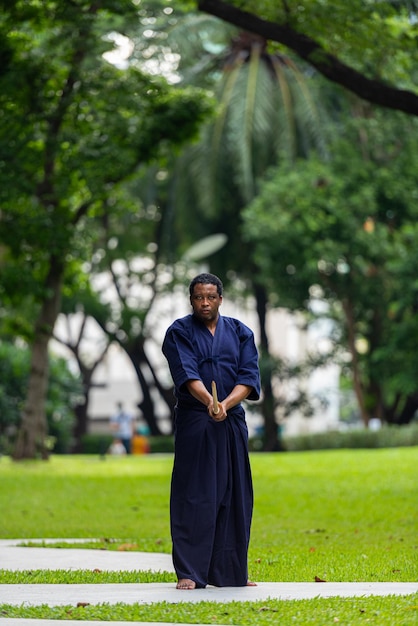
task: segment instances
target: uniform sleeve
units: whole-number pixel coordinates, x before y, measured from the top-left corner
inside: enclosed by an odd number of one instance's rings
[[[179,389],[188,381],[193,379],[202,380],[198,368],[198,363],[192,343],[185,329],[175,323],[167,330],[162,347],[162,351],[167,360],[172,378],[175,386]]]
[[[237,384],[247,385],[252,387],[252,390],[246,400],[252,400],[257,401],[260,397],[260,376],[258,362],[258,352],[255,344],[253,332],[245,325],[241,325],[239,334],[240,342],[240,358],[237,379]]]

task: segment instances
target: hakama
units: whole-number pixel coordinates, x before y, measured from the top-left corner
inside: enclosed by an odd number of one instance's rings
[[[239,405],[228,411],[227,419],[218,423],[208,415],[206,407],[188,392],[185,382],[195,379],[201,380],[210,392],[212,379],[217,382],[218,396],[221,401],[239,384],[251,386],[250,400],[258,400],[260,392],[258,356],[252,331],[241,322],[232,318],[219,316],[215,336],[192,314],[173,323],[168,330],[163,345],[163,352],[168,360],[175,387],[177,402],[175,413],[175,453],[171,485],[170,508],[171,530],[173,549],[173,562],[178,579],[187,578],[194,580],[198,589],[208,584],[218,586],[246,586],[248,578],[247,560],[253,504],[252,478],[248,454],[248,433],[243,406]]]

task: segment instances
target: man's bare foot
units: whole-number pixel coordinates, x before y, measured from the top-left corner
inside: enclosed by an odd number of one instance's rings
[[[179,579],[177,585],[176,584],[176,589],[189,590],[191,590],[196,588],[196,584],[193,580],[189,579]]]
[[[257,584],[255,582],[251,581],[247,581],[247,585],[245,586],[257,586]]]

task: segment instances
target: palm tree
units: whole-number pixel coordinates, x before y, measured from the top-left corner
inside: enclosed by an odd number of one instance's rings
[[[176,162],[170,181],[174,192],[164,214],[169,245],[167,252],[187,247],[196,239],[212,233],[223,232],[228,236],[228,245],[211,259],[211,270],[232,282],[237,276],[255,298],[260,328],[261,355],[265,364],[270,363],[269,342],[265,325],[269,298],[265,288],[257,278],[259,273],[248,243],[243,241],[241,212],[257,195],[270,169],[284,159],[307,156],[311,150],[324,151],[323,126],[317,104],[315,77],[278,49],[270,50],[267,42],[258,36],[236,30],[215,18],[200,14],[188,14],[181,17],[168,33],[167,42],[171,51],[178,55],[177,78],[182,84],[193,84],[212,90],[217,101],[217,116],[203,128],[199,143],[191,146]],[[266,365],[263,369],[263,400],[262,409],[265,425],[265,450],[275,450],[280,448],[272,387],[272,370]]]

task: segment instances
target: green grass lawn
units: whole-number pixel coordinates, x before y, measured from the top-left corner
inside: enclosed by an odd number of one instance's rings
[[[418,577],[418,490],[416,476],[418,448],[393,448],[374,450],[346,450],[276,454],[252,454],[255,504],[249,559],[250,578],[261,581],[313,581],[316,575],[327,581],[416,581]],[[94,546],[117,550],[123,542],[130,549],[170,553],[168,501],[172,456],[151,455],[144,457],[108,457],[104,460],[93,456],[52,457],[48,462],[14,463],[7,458],[0,459],[0,538],[91,538],[102,540]],[[147,607],[146,618],[140,615],[144,607],[86,607],[85,619],[145,620],[193,623],[250,624],[286,623],[321,624],[337,621],[348,624],[372,623],[394,625],[418,624],[418,597],[390,597],[382,598],[313,600],[289,602],[270,601],[265,603],[214,605],[207,603]],[[100,579],[90,580],[87,572],[53,572],[11,573],[0,571],[0,582],[108,582],[173,581],[173,574],[102,573]],[[82,618],[66,609],[3,607],[8,616]]]

